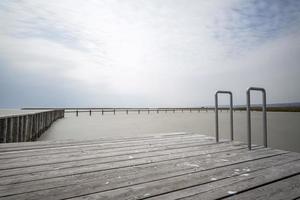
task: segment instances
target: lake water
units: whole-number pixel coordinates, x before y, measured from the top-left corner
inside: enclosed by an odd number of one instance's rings
[[[35,113],[47,111],[48,110],[29,110],[13,109],[0,109],[0,118],[2,117],[13,116],[24,115],[29,114],[33,114]]]
[[[114,115],[111,113],[106,113],[102,116],[101,113],[92,113],[92,117],[87,113],[80,113],[77,118],[74,113],[67,113],[64,119],[61,119],[56,122],[38,139],[42,141],[49,140],[63,140],[68,139],[81,140],[85,140],[101,138],[129,137],[134,136],[152,135],[156,133],[181,132],[191,132],[213,136],[215,135],[214,122],[215,117],[214,112],[199,112],[195,111],[191,113],[189,112],[167,112],[154,113],[141,112],[141,114],[133,113],[117,113]],[[267,114],[268,120],[268,140],[269,146],[274,148],[300,152],[300,113],[278,112],[270,112]],[[246,112],[238,111],[234,113],[234,134],[235,140],[246,142],[247,137],[246,126]],[[263,140],[262,129],[262,112],[252,112],[252,144],[262,144]],[[230,133],[229,124],[229,112],[219,112],[220,134],[220,138],[229,138]]]

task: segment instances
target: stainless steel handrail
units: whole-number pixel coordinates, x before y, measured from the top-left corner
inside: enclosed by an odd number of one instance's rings
[[[247,98],[247,126],[248,144],[248,149],[251,150],[251,115],[250,108],[251,110],[250,97],[250,91],[252,90],[257,91],[261,91],[262,93],[262,100],[263,122],[263,130],[264,136],[263,134],[264,140],[264,146],[267,147],[267,123],[266,106],[266,92],[264,88],[254,87],[249,87],[247,90],[246,94]]]
[[[233,135],[233,105],[232,92],[230,91],[216,91],[215,96],[215,125],[216,141],[218,144],[219,140],[219,130],[218,113],[218,94],[229,94],[230,98],[230,124],[231,136],[231,140],[232,142],[234,138]]]

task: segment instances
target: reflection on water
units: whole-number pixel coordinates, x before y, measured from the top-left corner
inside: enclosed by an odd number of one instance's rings
[[[101,113],[92,113],[92,117],[87,113],[79,113],[79,117],[75,117],[75,113],[66,114],[64,119],[58,121],[45,133],[41,136],[40,140],[52,140],[73,139],[78,140],[102,138],[103,137],[125,137],[146,135],[158,133],[175,132],[194,132],[214,136],[214,112],[195,112],[174,113],[170,112],[166,113],[162,112],[158,114],[155,112],[148,114],[147,112],[139,114],[135,113],[118,113],[115,115],[108,113],[101,115]],[[274,112],[268,112],[268,138],[269,146],[280,149],[300,152],[300,113]],[[235,140],[246,142],[246,113],[238,111],[234,113],[234,134]],[[262,131],[262,113],[258,112],[252,112],[252,139],[254,144],[262,144],[263,140]],[[221,138],[229,138],[230,133],[229,126],[229,112],[219,112],[220,134]]]

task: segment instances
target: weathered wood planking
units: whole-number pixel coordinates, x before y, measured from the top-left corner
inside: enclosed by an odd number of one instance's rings
[[[153,140],[158,141],[156,140],[162,141],[167,139],[171,139],[176,141],[180,138],[175,139],[166,137],[162,138],[160,136],[158,137],[146,138],[141,141],[141,139],[124,138],[117,140],[109,140],[105,139],[89,141],[85,141],[81,142],[77,141],[55,142],[49,142],[51,143],[44,141],[35,142],[17,143],[13,143],[7,144],[4,146],[0,146],[0,154],[4,151],[6,155],[8,151],[9,152],[18,151],[29,150],[33,150],[35,151],[39,149],[48,151],[49,149],[60,148],[66,148],[73,147],[78,148],[78,146],[93,146],[106,145],[113,144],[117,146],[118,144],[125,143],[125,144],[130,146],[131,142],[142,143],[147,142],[149,139],[150,143]],[[199,138],[197,135],[194,137]],[[188,137],[186,136],[180,136],[183,137]],[[209,138],[212,139],[214,138]]]
[[[24,143],[18,144],[0,144],[0,199],[7,199],[153,199],[279,199],[295,199],[300,197],[300,154],[296,153],[254,146],[252,151],[248,151],[246,145],[240,142],[223,141],[216,144],[213,138],[195,134],[162,134],[155,136],[87,141],[67,141]]]

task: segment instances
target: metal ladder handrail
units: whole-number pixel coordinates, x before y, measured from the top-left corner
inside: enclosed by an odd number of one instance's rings
[[[215,125],[216,141],[218,144],[219,140],[219,130],[218,113],[218,94],[229,94],[230,98],[230,124],[231,136],[231,140],[232,142],[234,138],[233,135],[233,105],[232,92],[230,91],[222,91],[220,90],[215,92],[215,121],[216,121]]]
[[[267,147],[267,123],[266,106],[266,92],[264,88],[254,87],[249,87],[247,90],[246,94],[247,98],[247,127],[248,145],[248,149],[251,150],[251,115],[250,108],[251,110],[250,97],[250,91],[252,90],[257,91],[261,91],[262,93],[262,100],[263,106],[262,104],[263,118],[263,124],[264,142],[264,146]]]

